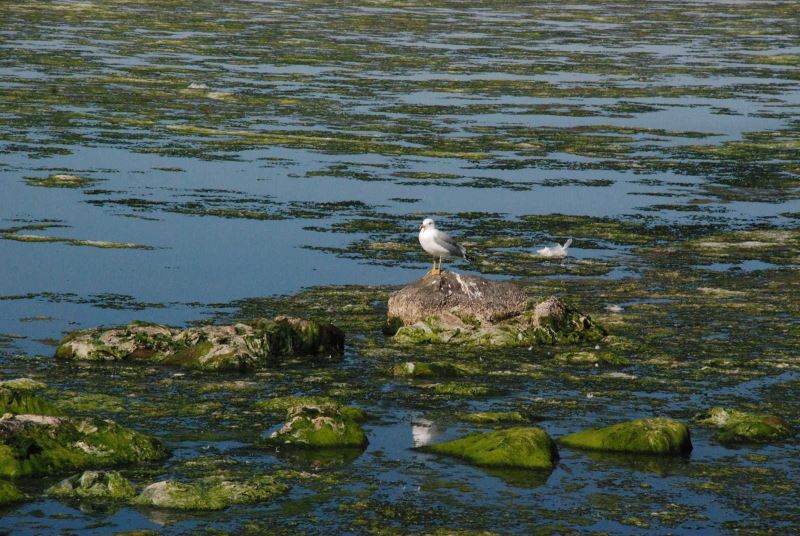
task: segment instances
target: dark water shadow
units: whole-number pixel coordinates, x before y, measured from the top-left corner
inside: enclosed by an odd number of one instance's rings
[[[491,476],[500,479],[507,485],[519,488],[526,488],[530,489],[540,487],[546,484],[553,472],[553,469],[522,469],[477,467],[482,471]]]
[[[342,465],[349,465],[362,455],[365,449],[357,448],[334,448],[314,449],[296,448],[292,449],[286,448],[283,448],[274,450],[274,455],[281,461],[294,467],[306,469],[312,469]]]
[[[582,451],[592,462],[604,467],[611,466],[619,466],[638,471],[653,474],[662,477],[685,473],[690,461],[688,457],[678,456],[660,456],[645,454],[637,454],[593,451]]]

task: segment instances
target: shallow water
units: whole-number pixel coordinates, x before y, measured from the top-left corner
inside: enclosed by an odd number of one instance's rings
[[[272,504],[199,515],[132,509],[90,513],[43,498],[6,510],[0,528],[32,533],[62,530],[91,535],[136,528],[182,533],[200,528],[255,533],[267,527],[290,533],[424,532],[439,527],[523,533],[634,533],[787,532],[800,525],[797,495],[800,472],[792,444],[731,449],[716,445],[709,430],[692,427],[695,450],[688,461],[620,460],[562,450],[562,461],[551,475],[496,474],[413,451],[413,421],[431,419],[446,440],[476,428],[453,417],[458,410],[535,408],[551,436],[625,418],[664,414],[687,420],[697,410],[719,403],[779,414],[798,426],[798,291],[800,188],[800,10],[796,2],[498,2],[469,6],[459,2],[232,2],[179,0],[167,2],[3,2],[0,35],[0,337],[3,375],[34,375],[55,389],[114,395],[127,410],[107,413],[116,420],[162,436],[175,451],[169,463],[130,476],[136,483],[185,474],[180,461],[207,454],[229,456],[241,467],[314,467],[333,483],[300,483]],[[335,302],[316,309],[304,298],[260,299],[327,285],[402,285],[425,272],[428,261],[415,244],[418,222],[431,215],[466,243],[476,261],[453,263],[453,270],[521,280],[536,294],[563,293],[616,334],[642,345],[623,379],[603,375],[609,371],[553,365],[550,350],[484,356],[489,374],[478,382],[503,388],[505,393],[485,400],[440,399],[383,373],[386,363],[438,356],[435,349],[397,349],[377,334],[386,289],[361,289],[368,320],[348,317]],[[360,456],[328,464],[280,458],[254,447],[240,417],[188,410],[192,400],[222,405],[228,413],[248,412],[247,400],[204,388],[233,378],[120,366],[106,371],[53,363],[53,343],[70,329],[142,319],[176,325],[284,310],[337,317],[351,340],[343,365],[257,376],[248,398],[305,392],[329,394],[364,407],[378,418],[366,424],[371,446]],[[572,237],[575,241],[566,263],[536,260],[534,250]],[[45,181],[54,173],[80,176],[79,187],[56,187]],[[374,345],[390,347],[390,356],[375,355]],[[619,315],[605,310],[612,303],[624,307]],[[262,422],[259,434],[278,423]]]

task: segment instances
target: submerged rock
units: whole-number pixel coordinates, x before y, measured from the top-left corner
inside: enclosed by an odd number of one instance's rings
[[[540,469],[551,469],[559,458],[557,446],[543,429],[532,427],[515,427],[499,431],[473,434],[453,441],[419,447],[419,450],[456,457],[478,466],[505,468]]]
[[[0,480],[0,506],[16,503],[27,499],[27,496],[12,483],[5,480]]]
[[[478,374],[481,370],[476,366],[440,361],[432,362],[405,362],[397,365],[392,368],[393,375],[397,376],[420,377],[457,377]]]
[[[688,455],[692,449],[689,430],[686,426],[678,421],[667,418],[653,418],[628,421],[601,428],[588,429],[560,438],[558,442],[569,447],[593,450],[642,454],[677,455]]]
[[[46,493],[50,496],[63,499],[78,500],[115,501],[126,501],[134,497],[136,493],[129,481],[118,472],[95,471],[91,470],[65,479],[49,488]]]
[[[13,415],[7,412],[0,420],[0,476],[14,478],[52,474],[79,469],[109,466],[161,459],[167,456],[167,451],[159,441],[149,436],[123,427],[110,420],[27,414]]]
[[[555,359],[570,365],[587,365],[620,366],[626,366],[630,364],[630,360],[624,357],[608,351],[580,351],[574,352],[559,353],[555,357]]]
[[[23,391],[32,391],[44,389],[48,386],[44,383],[28,378],[23,377],[0,381],[0,388],[5,389],[9,389]]]
[[[716,407],[694,416],[693,422],[718,428],[719,432],[714,436],[718,442],[730,444],[739,443],[763,443],[780,441],[791,437],[794,433],[788,423],[779,417],[771,415],[750,413],[720,407]]]
[[[492,281],[478,277],[445,272],[440,274],[429,274],[391,295],[388,304],[388,318],[385,331],[397,341],[405,343],[445,343],[498,346],[524,346],[601,340],[606,335],[605,331],[588,317],[573,309],[556,296],[536,304],[531,304],[523,290],[512,283]]]
[[[354,419],[341,412],[328,409],[324,411],[317,407],[306,407],[294,408],[290,414],[289,419],[279,430],[275,432],[267,439],[267,443],[274,445],[282,445],[301,448],[365,448],[368,443],[365,433]]]
[[[175,481],[161,481],[149,485],[133,500],[133,504],[180,510],[220,510],[236,504],[248,504],[264,502],[289,490],[288,486],[278,482],[272,477],[263,476],[241,481],[233,480],[218,476],[211,476],[192,483],[186,483]]]
[[[484,412],[462,413],[457,416],[461,420],[477,424],[492,424],[515,423],[526,423],[532,420],[518,411],[511,411],[509,412]]]
[[[269,364],[287,357],[331,357],[340,355],[344,346],[344,333],[335,326],[297,318],[279,316],[272,320],[258,319],[252,322],[229,325],[205,326],[180,330],[161,325],[137,322],[125,326],[106,329],[96,328],[73,332],[63,339],[56,351],[56,358],[75,360],[104,361],[113,360],[138,360],[205,370],[241,370]]]

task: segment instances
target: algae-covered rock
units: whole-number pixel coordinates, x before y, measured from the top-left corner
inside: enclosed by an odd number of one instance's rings
[[[368,443],[367,437],[356,421],[346,416],[333,412],[323,413],[318,410],[310,408],[302,408],[283,425],[280,430],[276,431],[267,439],[267,443],[274,445],[282,445],[303,448],[365,448]]]
[[[344,345],[344,333],[334,326],[303,319],[280,316],[272,320],[258,319],[252,322],[230,325],[204,326],[180,330],[161,325],[135,322],[125,326],[107,329],[97,328],[74,332],[65,337],[56,350],[56,358],[94,361],[123,360],[138,360],[205,370],[244,370],[267,365],[291,357],[332,357],[341,355]]]
[[[67,478],[52,486],[46,491],[47,495],[61,499],[76,500],[113,501],[127,501],[136,495],[135,490],[128,480],[115,470],[110,472],[89,470],[77,475]]]
[[[602,339],[606,334],[600,326],[556,297],[551,297],[537,304],[531,304],[522,289],[511,283],[491,281],[483,278],[445,272],[441,274],[429,274],[391,295],[389,300],[386,332],[394,337],[395,341],[406,344],[444,343],[483,346],[523,346],[594,341]]]
[[[718,442],[730,444],[739,443],[766,443],[784,440],[792,436],[794,432],[786,421],[777,416],[744,412],[720,407],[716,407],[694,416],[693,422],[718,428],[719,432],[714,436]]]
[[[104,467],[160,459],[167,456],[167,451],[159,441],[149,436],[123,427],[109,420],[23,414],[15,415],[6,414],[0,420],[0,477],[14,478],[52,474],[79,469]]]
[[[27,496],[21,491],[11,482],[4,480],[0,480],[0,506],[19,502],[27,499]]]
[[[432,362],[406,362],[395,365],[392,369],[393,375],[397,376],[420,377],[455,377],[478,374],[481,370],[475,366],[448,362],[440,361]]]
[[[236,504],[248,504],[264,502],[288,491],[288,486],[268,476],[262,476],[240,481],[228,479],[220,476],[212,476],[190,484],[176,481],[161,481],[149,485],[133,500],[133,504],[180,510],[220,510]]]
[[[687,455],[691,452],[692,448],[689,430],[685,425],[673,419],[665,418],[653,418],[628,421],[601,428],[588,429],[560,438],[558,442],[569,447],[593,450],[642,454],[675,455]]]
[[[28,378],[23,377],[21,378],[16,378],[0,381],[0,389],[7,389],[23,391],[34,391],[44,389],[48,386],[44,383]]]
[[[417,448],[422,451],[451,456],[463,459],[472,464],[487,467],[533,469],[551,469],[559,458],[557,446],[544,430],[534,427],[515,427],[498,431],[472,434],[456,440]]]
[[[308,411],[313,411],[317,413],[339,416],[359,422],[364,420],[368,417],[365,411],[356,407],[343,405],[331,398],[322,396],[285,396],[257,402],[255,408],[266,413],[290,417]]]

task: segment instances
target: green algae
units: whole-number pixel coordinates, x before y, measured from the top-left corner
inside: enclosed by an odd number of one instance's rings
[[[675,420],[663,418],[642,419],[615,424],[607,427],[585,430],[559,438],[558,442],[566,446],[585,449],[638,454],[671,455],[688,455],[692,449],[689,431],[686,426]]]
[[[32,234],[21,232],[27,230],[41,230],[56,227],[64,227],[63,225],[49,224],[36,224],[4,229],[0,229],[0,239],[10,240],[19,242],[34,243],[61,243],[72,246],[83,246],[104,249],[122,249],[151,250],[155,248],[145,245],[133,243],[67,238],[55,236],[36,234]]]
[[[64,411],[60,407],[41,397],[33,394],[26,390],[21,390],[15,387],[11,389],[6,387],[0,389],[0,414],[26,414],[55,416],[64,415]]]
[[[146,486],[139,496],[132,499],[136,505],[179,510],[221,510],[233,505],[266,502],[287,492],[289,487],[268,476],[259,476],[240,481],[235,480],[231,481],[219,476],[211,476],[192,483],[174,481],[162,481]]]
[[[511,411],[509,412],[488,412],[462,413],[458,415],[458,419],[475,424],[501,424],[528,423],[530,419],[518,411]]]
[[[4,506],[26,500],[28,497],[13,484],[13,483],[6,480],[0,480],[0,506]]]
[[[517,427],[495,432],[479,433],[445,443],[420,447],[419,450],[461,458],[472,464],[487,467],[531,469],[551,469],[559,458],[556,445],[542,429]]]

